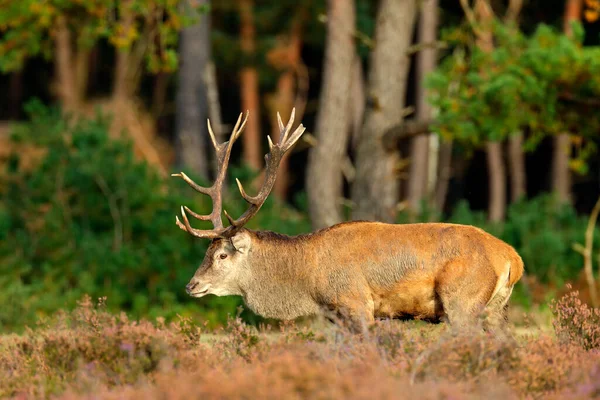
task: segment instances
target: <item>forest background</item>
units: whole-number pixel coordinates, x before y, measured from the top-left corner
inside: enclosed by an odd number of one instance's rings
[[[249,227],[296,235],[351,219],[372,219],[390,222],[445,221],[477,225],[512,244],[525,260],[526,272],[512,300],[521,307],[541,306],[565,291],[565,283],[572,282],[587,303],[599,306],[597,277],[600,272],[600,238],[594,224],[600,209],[600,164],[597,153],[600,137],[600,2],[596,0],[472,0],[441,1],[433,0],[302,0],[298,1],[208,0],[0,0],[0,189],[0,331],[18,331],[59,310],[75,308],[83,295],[106,299],[107,310],[123,310],[135,318],[191,316],[218,326],[242,303],[238,297],[192,299],[183,291],[209,244],[178,230],[173,219],[182,203],[198,211],[210,211],[211,203],[169,174],[181,171],[208,184],[216,170],[206,122],[207,117],[221,140],[229,133],[240,111],[250,110],[249,122],[233,153],[225,205],[236,216],[246,207],[232,179],[237,176],[248,188],[260,177],[269,134],[277,138],[277,111],[286,122],[293,108],[307,132],[281,165],[273,194]],[[251,324],[261,320],[247,310],[241,316]]]

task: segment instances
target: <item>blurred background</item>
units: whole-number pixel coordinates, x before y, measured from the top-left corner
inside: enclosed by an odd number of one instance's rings
[[[206,122],[208,117],[220,141],[226,140],[241,111],[250,110],[249,123],[233,150],[224,206],[235,217],[246,209],[232,177],[238,177],[249,191],[259,182],[268,135],[278,138],[277,111],[286,123],[295,106],[295,126],[303,122],[308,131],[281,163],[274,192],[249,227],[296,235],[354,218],[392,222],[445,221],[477,225],[512,244],[524,259],[527,271],[512,300],[519,307],[543,306],[572,283],[586,302],[598,306],[597,276],[600,270],[600,238],[595,227],[600,205],[600,165],[596,149],[600,142],[600,0],[211,0],[0,0],[0,305],[0,331],[18,331],[62,309],[72,309],[83,296],[106,297],[106,307],[140,318],[191,316],[219,325],[242,304],[238,297],[191,299],[183,289],[200,263],[208,243],[178,229],[174,219],[183,203],[198,212],[210,212],[211,202],[169,174],[181,171],[209,186],[216,168]],[[244,310],[241,317],[254,324],[260,319]]]

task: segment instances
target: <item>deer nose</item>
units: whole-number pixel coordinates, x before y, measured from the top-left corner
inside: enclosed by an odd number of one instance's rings
[[[198,286],[198,282],[191,282],[186,285],[186,291],[189,295],[193,290],[193,289],[197,287]]]

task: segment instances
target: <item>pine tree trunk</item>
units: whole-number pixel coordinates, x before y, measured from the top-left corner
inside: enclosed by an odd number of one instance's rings
[[[289,120],[293,106],[294,108],[296,86],[295,83],[295,72],[300,62],[300,56],[302,43],[301,38],[301,28],[300,21],[294,21],[290,34],[289,42],[284,51],[287,53],[286,59],[287,65],[286,71],[279,77],[275,102],[272,112],[272,117],[273,140],[279,140],[279,131],[276,116],[278,110],[284,122]],[[289,183],[289,153],[282,158],[279,166],[277,179],[274,186],[274,191],[277,197],[286,200]],[[301,123],[301,115],[297,114],[293,129]]]
[[[523,137],[520,132],[509,138],[509,164],[511,185],[511,202],[516,202],[526,196],[526,176],[525,159],[523,149]]]
[[[260,110],[259,89],[258,72],[250,63],[243,67],[241,71],[241,100],[243,112],[250,111],[252,116],[248,119],[242,139],[243,145],[243,157],[244,161],[248,166],[258,172],[263,166],[261,151],[260,118]],[[253,0],[240,0],[240,6],[241,28],[240,34],[242,51],[243,51],[247,60],[253,57],[255,50],[255,29],[253,15]]]
[[[351,120],[349,102],[353,63],[356,52],[353,34],[356,18],[354,3],[343,0],[328,0],[327,34],[325,48],[324,71],[315,128],[315,135],[318,141],[316,146],[312,148],[309,154],[306,176],[306,185],[312,224],[316,230],[343,221],[339,200],[342,196],[343,184],[341,165],[345,155],[348,138],[348,133]]]
[[[503,220],[505,216],[506,202],[506,176],[504,164],[502,157],[502,147],[500,142],[489,142],[486,144],[487,162],[489,181],[489,204],[488,208],[489,220],[493,222],[499,222]]]
[[[23,70],[19,70],[11,73],[10,77],[8,95],[8,111],[7,109],[8,118],[12,120],[17,120],[20,118],[23,99]]]
[[[453,148],[451,140],[446,142],[440,141],[437,174],[437,178],[435,188],[435,204],[437,210],[443,211],[445,207],[449,184],[452,173],[452,150]]]
[[[416,119],[421,120],[430,120],[432,116],[432,109],[428,102],[424,82],[427,75],[435,69],[437,53],[435,48],[427,45],[435,42],[437,37],[438,13],[438,0],[424,0],[421,5],[420,19],[418,33],[419,43],[426,46],[417,54],[417,77],[418,87],[416,97]],[[428,171],[429,157],[437,157],[437,154],[430,154],[429,134],[417,135],[412,141],[410,172],[408,186],[408,204],[411,211],[416,213],[420,211],[421,202],[427,195]]]
[[[208,105],[207,86],[204,82],[210,56],[210,15],[202,15],[196,24],[185,28],[181,33],[180,46],[180,54],[181,60],[178,77],[178,88],[176,96],[176,137],[177,163],[180,167],[191,171],[198,176],[205,179],[209,179],[209,164],[207,147],[208,143],[208,135],[207,120],[209,116]]]
[[[488,217],[490,221],[497,222],[504,220],[506,205],[506,176],[502,153],[502,146],[500,142],[487,142],[486,147],[488,174],[488,189],[489,193],[488,206]],[[493,49],[493,37],[490,24],[492,20],[493,16],[490,4],[487,0],[477,0],[475,4],[475,12],[481,25],[477,41],[477,46],[482,50],[490,53]]]
[[[371,54],[370,68],[368,82],[369,99],[362,131],[357,151],[356,166],[356,177],[352,189],[352,200],[355,206],[352,215],[352,219],[379,220],[389,222],[394,221],[397,213],[398,191],[398,179],[395,172],[399,159],[399,154],[395,151],[386,151],[383,145],[382,137],[388,129],[401,123],[402,119],[401,111],[404,107],[410,59],[408,55],[408,48],[411,43],[417,9],[416,0],[381,0],[379,7],[376,24],[375,39],[376,45]]]
[[[552,170],[552,187],[553,191],[558,197],[561,202],[571,202],[571,178],[569,168],[569,160],[571,151],[570,138],[568,133],[564,133],[555,137],[554,142],[554,150]],[[563,30],[566,35],[572,35],[570,23],[573,21],[580,21],[582,9],[582,0],[566,0],[564,18],[564,25]]]
[[[361,60],[358,54],[355,54],[351,81],[350,100],[349,105],[351,122],[350,127],[350,148],[354,151],[357,147],[362,127],[364,117],[365,107],[366,88]]]
[[[61,15],[57,18],[56,27],[57,32],[55,38],[55,43],[56,47],[55,56],[57,92],[63,110],[67,112],[73,112],[79,108],[79,104],[78,93],[76,83],[76,70],[73,66],[73,44],[71,32],[68,28],[66,17]]]

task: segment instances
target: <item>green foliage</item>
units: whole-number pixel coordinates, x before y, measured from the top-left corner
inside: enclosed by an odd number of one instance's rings
[[[53,0],[42,2],[35,0],[0,0],[0,71],[6,72],[20,69],[27,58],[41,55],[48,58],[53,54],[56,36],[63,22],[76,40],[77,50],[89,49],[100,40],[106,40],[119,51],[130,51],[135,47],[137,56],[141,52],[145,57],[149,72],[170,71],[177,69],[177,56],[176,47],[179,31],[185,26],[193,22],[199,13],[208,11],[206,6],[200,6],[194,9],[182,7],[179,0],[131,0],[127,1],[107,0],[79,0],[75,1]]]
[[[0,329],[9,329],[32,323],[37,315],[48,315],[63,307],[71,307],[85,293],[95,298],[107,296],[109,308],[126,310],[135,316],[147,315],[172,317],[176,314],[200,314],[214,322],[224,322],[228,313],[233,314],[241,300],[235,297],[219,298],[212,296],[197,302],[185,294],[184,288],[202,259],[208,241],[195,239],[175,226],[175,217],[182,203],[201,213],[210,213],[210,198],[197,194],[184,183],[173,178],[165,182],[146,164],[135,159],[131,144],[123,139],[111,140],[108,136],[108,119],[100,114],[90,120],[64,121],[57,110],[47,109],[34,101],[27,108],[31,121],[14,129],[14,152],[0,181],[0,300],[4,306],[0,312]],[[291,233],[308,226],[306,221],[293,214],[271,199],[252,224]],[[24,164],[21,154],[30,153],[32,144],[43,149],[43,154],[32,167]],[[226,207],[234,215],[240,215],[245,205],[234,187],[228,192],[237,195],[234,202],[226,202]],[[246,320],[255,316],[245,314]]]
[[[493,27],[496,46],[491,52],[484,52],[476,46],[470,30],[461,27],[444,33],[444,39],[454,48],[453,52],[428,79],[427,83],[431,91],[430,102],[439,109],[436,125],[437,130],[442,137],[452,139],[469,147],[479,146],[488,140],[502,140],[518,132],[526,131],[525,147],[528,151],[534,149],[544,137],[567,132],[573,135],[579,151],[571,162],[571,168],[580,173],[587,173],[585,160],[595,152],[597,145],[589,138],[596,138],[600,129],[600,114],[596,111],[600,105],[597,100],[600,95],[600,48],[582,46],[583,31],[581,25],[574,23],[574,34],[572,39],[545,24],[540,24],[532,36],[528,37],[516,30],[497,22]]]

